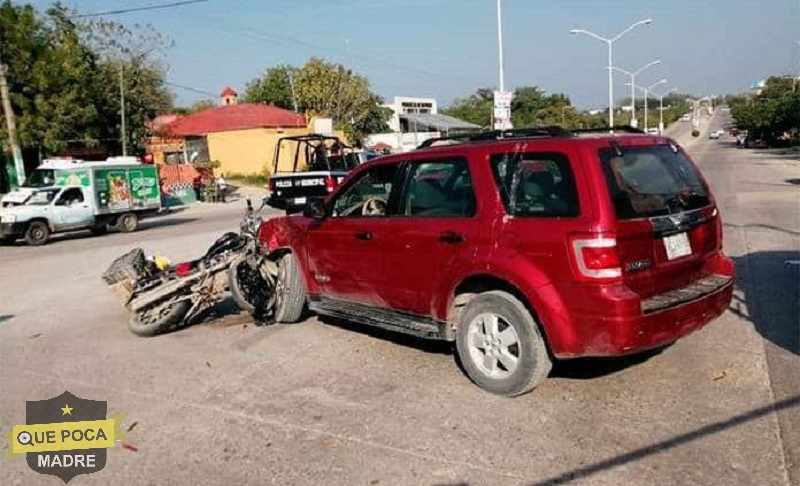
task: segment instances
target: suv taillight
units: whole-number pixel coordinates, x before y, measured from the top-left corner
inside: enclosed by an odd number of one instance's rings
[[[595,236],[591,237],[580,236],[571,238],[571,246],[579,276],[588,279],[619,279],[623,275],[617,247],[616,239],[612,237]]]
[[[270,178],[268,182],[268,188],[270,192],[274,192],[275,190],[275,182],[274,180]]]
[[[328,176],[325,181],[325,184],[327,193],[331,193],[335,191],[335,190],[338,186],[338,182],[337,179],[332,176]]]

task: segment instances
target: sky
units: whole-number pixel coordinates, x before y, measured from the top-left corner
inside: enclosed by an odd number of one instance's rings
[[[163,56],[168,66],[168,81],[215,94],[228,84],[242,93],[246,83],[273,65],[283,63],[302,65],[311,55],[346,64],[369,79],[373,90],[388,100],[395,96],[435,97],[442,107],[481,88],[499,86],[496,0],[210,0],[175,8],[128,13],[107,17],[126,24],[150,24],[175,42]],[[614,43],[614,65],[632,71],[658,58],[663,62],[637,77],[637,84],[650,84],[666,77],[665,89],[676,88],[681,92],[702,95],[737,93],[748,90],[754,83],[772,74],[800,74],[800,0],[502,0],[506,89],[534,85],[548,91],[568,94],[575,105],[585,109],[608,106],[607,44],[583,35],[570,35],[570,29],[585,29],[611,38],[636,21],[652,17],[652,25],[635,29]],[[174,0],[63,0],[64,5],[89,13],[167,3]],[[173,87],[179,106],[210,97]],[[630,94],[625,75],[617,74],[614,79],[616,103]],[[44,10],[51,2],[36,0],[29,2]]]

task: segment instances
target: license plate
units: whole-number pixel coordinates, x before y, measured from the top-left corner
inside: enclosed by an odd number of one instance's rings
[[[305,204],[307,200],[307,198],[305,197],[302,197],[298,198],[294,198],[294,203],[297,204]]]
[[[672,260],[686,256],[691,255],[692,253],[691,245],[687,233],[680,233],[663,238],[663,240],[668,260]]]

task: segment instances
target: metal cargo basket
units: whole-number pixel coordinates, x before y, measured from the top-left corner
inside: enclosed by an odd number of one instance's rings
[[[140,248],[136,248],[121,256],[114,260],[107,270],[103,273],[102,278],[110,287],[112,291],[124,304],[128,303],[132,294],[136,287],[141,275],[145,270],[146,261],[144,251]]]

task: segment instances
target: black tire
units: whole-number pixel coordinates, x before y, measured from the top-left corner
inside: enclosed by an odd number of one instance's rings
[[[165,309],[156,317],[151,317],[147,316],[147,311],[142,312],[132,315],[129,321],[129,328],[132,333],[142,337],[148,337],[163,333],[182,324],[183,320],[191,305],[190,301],[181,301]],[[146,317],[145,321],[141,320]]]
[[[523,304],[511,294],[501,291],[489,291],[475,296],[461,312],[457,329],[456,344],[458,355],[464,369],[471,380],[481,388],[491,393],[511,397],[521,395],[535,389],[548,375],[552,366],[545,342],[536,322]],[[499,319],[493,334],[488,331],[481,318],[494,315]],[[514,343],[503,350],[501,334],[506,337],[512,334],[502,333],[509,328],[513,330]],[[471,344],[469,340],[485,343],[482,352],[479,345]],[[498,339],[482,340],[490,334]],[[509,356],[517,359],[510,361]]]
[[[92,227],[90,230],[93,236],[101,236],[107,233],[108,229],[108,227],[105,223],[104,225]]]
[[[269,288],[268,284],[257,271],[251,268],[244,259],[237,259],[232,262],[228,269],[229,286],[233,299],[241,309],[253,315],[258,311],[264,311],[270,304],[270,299],[273,295]]]
[[[46,222],[40,221],[34,221],[29,224],[25,233],[25,239],[28,245],[33,246],[39,246],[46,243],[50,234],[50,230]]]
[[[122,232],[127,233],[133,232],[137,230],[139,225],[139,221],[138,216],[134,213],[125,213],[118,218],[116,225],[117,229]]]
[[[299,321],[302,315],[306,301],[306,290],[300,268],[293,254],[290,253],[283,256],[278,263],[278,276],[276,280],[275,299],[275,321],[279,323],[294,323]]]

